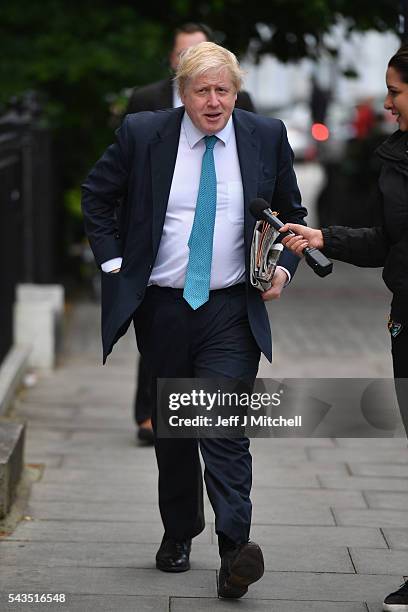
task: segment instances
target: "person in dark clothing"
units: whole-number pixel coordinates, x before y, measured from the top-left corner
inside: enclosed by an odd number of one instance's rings
[[[181,53],[191,46],[198,44],[205,41],[213,41],[214,37],[209,27],[204,24],[192,23],[186,23],[175,30],[172,50],[169,57],[169,61],[171,72],[166,78],[139,88],[134,88],[126,110],[126,114],[147,111],[157,111],[182,105],[174,81],[174,75],[176,71]],[[249,93],[243,90],[238,92],[235,107],[255,113],[255,108]]]
[[[213,41],[213,35],[209,27],[204,24],[192,23],[186,23],[175,30],[172,50],[169,57],[169,62],[172,73],[167,78],[133,90],[127,107],[126,114],[148,111],[157,111],[182,105],[173,77],[176,71],[181,53],[190,47],[205,41]],[[153,376],[141,357],[138,364],[137,385],[134,404],[134,415],[135,421],[138,426],[137,439],[147,444],[153,445],[154,439],[151,420],[153,395],[152,386],[154,382]],[[242,90],[238,92],[235,107],[244,110],[255,112],[255,107],[248,93]]]
[[[408,433],[408,169],[408,44],[399,49],[389,62],[386,77],[388,91],[384,104],[385,109],[391,112],[396,118],[399,128],[395,133],[375,150],[382,163],[379,184],[382,200],[382,222],[379,226],[364,228],[351,228],[340,226],[329,227],[318,230],[294,224],[286,224],[281,231],[292,229],[298,236],[283,238],[283,244],[300,256],[306,245],[320,249],[329,257],[363,267],[383,267],[383,280],[393,295],[388,326],[390,332],[396,392],[405,429]],[[408,580],[398,590],[386,597],[382,608],[387,612],[408,611]]]

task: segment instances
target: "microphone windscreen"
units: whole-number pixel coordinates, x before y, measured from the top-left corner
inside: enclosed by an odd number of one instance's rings
[[[264,210],[269,208],[270,204],[263,199],[261,198],[255,198],[250,204],[250,211],[253,216],[257,219],[263,219],[262,214]]]

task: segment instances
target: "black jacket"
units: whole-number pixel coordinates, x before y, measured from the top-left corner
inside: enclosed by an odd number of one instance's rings
[[[326,256],[363,267],[383,267],[383,280],[393,294],[391,317],[397,321],[408,325],[408,136],[406,132],[397,131],[375,151],[383,162],[379,180],[379,186],[382,196],[383,209],[382,214],[383,220],[381,225],[377,227],[355,229],[338,226],[334,226],[322,229]]]
[[[134,113],[144,111],[153,111],[162,110],[173,107],[173,96],[172,79],[169,77],[160,81],[152,83],[143,87],[134,89],[131,96],[126,110],[126,114]],[[249,94],[245,91],[240,91],[237,96],[237,100],[235,106],[240,109],[252,112],[255,112],[255,108]]]

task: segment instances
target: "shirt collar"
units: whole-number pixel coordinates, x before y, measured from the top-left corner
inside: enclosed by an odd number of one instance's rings
[[[187,112],[185,112],[183,117],[182,124],[182,128],[184,129],[188,144],[192,148],[207,135],[200,131],[194,124],[189,116]],[[214,135],[224,144],[226,145],[231,135],[233,128],[232,115],[228,121],[224,128]]]

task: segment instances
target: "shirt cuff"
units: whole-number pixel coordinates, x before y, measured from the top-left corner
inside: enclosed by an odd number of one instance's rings
[[[280,269],[285,272],[287,276],[287,280],[284,286],[285,287],[290,283],[291,279],[291,275],[290,273],[285,267],[277,265],[277,269]]]
[[[111,259],[101,264],[101,268],[103,272],[108,273],[109,273],[116,269],[121,268],[123,258],[119,257],[116,258],[112,259]]]

